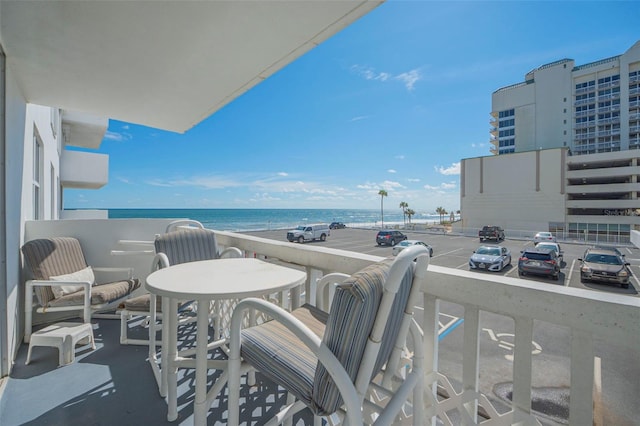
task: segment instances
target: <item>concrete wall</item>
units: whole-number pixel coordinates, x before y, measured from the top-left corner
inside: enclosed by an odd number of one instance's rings
[[[497,156],[467,159],[461,160],[465,178],[460,182],[464,189],[461,203],[462,219],[461,228],[465,233],[470,229],[478,229],[487,224],[499,225],[506,229],[538,231],[548,229],[550,222],[565,222],[565,198],[563,193],[562,164],[562,148],[552,150],[534,151]]]

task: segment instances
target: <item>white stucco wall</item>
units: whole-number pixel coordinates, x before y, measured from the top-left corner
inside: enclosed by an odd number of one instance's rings
[[[24,222],[34,217],[32,198],[33,170],[33,135],[37,128],[42,143],[43,165],[41,181],[42,203],[42,219],[56,219],[59,213],[57,208],[60,192],[58,183],[59,167],[58,145],[53,133],[50,108],[26,103],[24,98],[16,83],[16,77],[12,71],[10,61],[7,61],[6,74],[6,116],[5,120],[7,160],[5,166],[7,180],[6,195],[6,234],[7,279],[4,283],[6,294],[6,329],[6,340],[2,342],[8,359],[3,359],[3,371],[7,371],[19,347],[23,324],[23,306],[24,290],[22,285],[20,248],[24,239]]]
[[[20,255],[17,249],[21,244],[23,233],[22,213],[24,206],[22,200],[22,193],[24,146],[24,135],[26,111],[26,103],[15,82],[15,77],[7,66],[5,82],[5,132],[6,154],[5,170],[6,182],[6,207],[4,205],[6,230],[6,238],[5,245],[7,278],[2,284],[6,293],[6,317],[0,327],[5,327],[6,337],[2,342],[3,350],[2,371],[7,373],[19,345],[19,338],[23,321],[21,321],[22,313],[20,305],[23,295],[20,284]]]

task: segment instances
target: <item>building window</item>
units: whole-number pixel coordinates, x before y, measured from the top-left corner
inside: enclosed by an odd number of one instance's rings
[[[36,129],[34,129],[33,144],[33,180],[32,184],[33,192],[33,219],[36,220],[42,219],[43,197],[42,187],[43,171],[43,145],[39,138]]]

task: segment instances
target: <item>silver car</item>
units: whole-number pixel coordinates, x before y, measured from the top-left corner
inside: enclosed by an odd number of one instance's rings
[[[399,243],[393,247],[392,252],[394,256],[400,253],[404,249],[410,247],[414,245],[421,245],[427,248],[429,252],[430,257],[434,256],[433,255],[433,249],[430,245],[418,240],[404,240]]]
[[[505,267],[511,264],[512,259],[510,251],[506,247],[489,245],[484,245],[476,249],[469,260],[469,265],[470,269],[483,269],[491,271],[500,271]]]
[[[563,263],[563,252],[559,244],[555,242],[550,242],[542,241],[544,242],[540,242],[535,245],[536,248],[547,248],[551,249],[555,251],[558,258],[559,262]]]

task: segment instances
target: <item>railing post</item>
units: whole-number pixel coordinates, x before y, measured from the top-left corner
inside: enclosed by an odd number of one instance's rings
[[[569,424],[582,425],[593,425],[593,395],[594,373],[594,355],[593,340],[590,334],[586,332],[580,331],[573,329],[571,337],[571,375]]]

